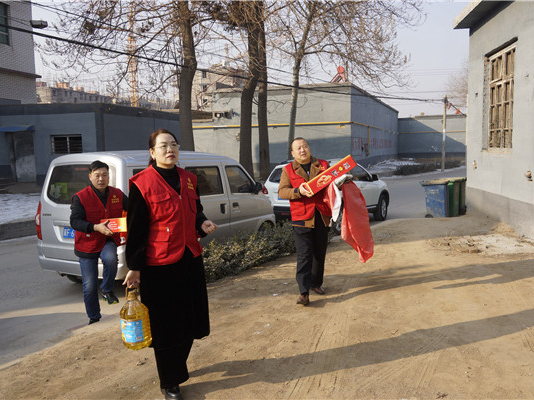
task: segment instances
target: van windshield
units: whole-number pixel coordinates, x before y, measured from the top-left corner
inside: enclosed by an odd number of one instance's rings
[[[73,164],[69,165],[57,165],[52,172],[46,193],[48,198],[52,201],[58,204],[70,204],[73,195],[90,184],[88,176],[89,172],[89,164]]]

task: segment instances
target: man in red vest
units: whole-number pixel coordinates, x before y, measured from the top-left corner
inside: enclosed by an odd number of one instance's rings
[[[324,264],[326,253],[331,212],[330,208],[324,201],[325,191],[321,191],[314,195],[306,189],[305,183],[314,178],[329,167],[328,162],[311,156],[309,145],[304,138],[299,137],[294,139],[291,145],[291,153],[294,158],[293,162],[284,167],[279,184],[278,196],[283,199],[290,199],[290,210],[297,255],[297,267],[296,278],[300,292],[297,303],[305,306],[309,304],[309,292],[312,291],[317,294],[324,295],[326,291],[322,288],[324,272]]]
[[[72,199],[71,208],[70,224],[75,231],[75,254],[79,257],[82,279],[84,302],[90,324],[97,322],[101,319],[100,307],[98,299],[98,259],[102,259],[103,269],[103,278],[100,287],[103,299],[110,304],[118,303],[118,299],[113,292],[114,284],[117,271],[117,246],[122,245],[120,234],[112,232],[107,225],[107,220],[111,218],[120,218],[127,207],[127,196],[119,189],[109,186],[109,166],[98,160],[89,165],[89,179],[91,184],[74,195]]]

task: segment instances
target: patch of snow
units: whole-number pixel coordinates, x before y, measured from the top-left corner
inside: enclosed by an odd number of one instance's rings
[[[396,171],[399,166],[410,165],[417,165],[421,164],[417,162],[410,158],[405,159],[393,159],[385,160],[373,165],[370,165],[367,169],[373,173],[377,173],[391,171]]]
[[[33,220],[37,211],[40,195],[39,193],[33,193],[29,194],[0,194],[0,223],[2,224],[12,222],[28,220]]]

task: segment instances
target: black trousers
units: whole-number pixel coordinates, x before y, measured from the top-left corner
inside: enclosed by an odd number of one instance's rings
[[[315,217],[315,228],[309,228],[293,226],[293,231],[297,255],[297,264],[296,279],[301,294],[308,294],[310,289],[322,286],[324,274],[324,266],[328,241],[329,227],[324,225],[323,220],[317,211]]]
[[[169,389],[179,385],[189,379],[189,375],[187,367],[187,360],[193,343],[193,339],[186,339],[175,345],[175,346],[159,348],[154,348],[154,350],[160,384],[161,389]]]

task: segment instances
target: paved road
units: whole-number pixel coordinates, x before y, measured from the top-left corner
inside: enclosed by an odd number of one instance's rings
[[[66,278],[58,276],[56,273],[42,270],[39,264],[35,237],[29,236],[23,238],[0,241],[0,305],[0,368],[20,357],[42,349],[67,337],[72,330],[86,326],[88,321],[83,304],[81,285],[73,283]],[[120,312],[120,304],[111,305],[101,302],[104,320],[87,328],[102,329],[108,320],[117,323],[111,316]],[[123,303],[123,293],[119,283],[116,284],[116,292]]]

